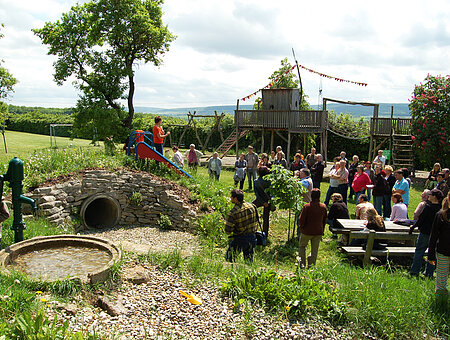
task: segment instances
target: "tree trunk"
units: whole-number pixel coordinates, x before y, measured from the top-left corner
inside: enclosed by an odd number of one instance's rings
[[[127,118],[123,122],[125,127],[129,129],[131,129],[134,115],[134,109],[133,100],[135,89],[134,77],[133,72],[130,68],[130,75],[128,76],[129,80],[128,104],[128,114]]]

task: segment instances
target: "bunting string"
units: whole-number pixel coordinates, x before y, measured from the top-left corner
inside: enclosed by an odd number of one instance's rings
[[[366,87],[368,84],[366,83],[353,81],[327,75],[313,70],[302,65],[298,65],[298,67],[299,67],[310,72],[318,75],[323,78],[332,79],[339,82],[344,82],[354,84],[360,86]],[[284,75],[287,74],[293,70],[297,65],[294,65],[289,69],[284,72],[284,74],[276,78],[268,84],[261,89],[256,91],[253,93],[247,96],[240,99],[240,100],[245,101],[249,99],[254,96],[263,89],[267,89],[272,87],[274,82],[276,82]]]

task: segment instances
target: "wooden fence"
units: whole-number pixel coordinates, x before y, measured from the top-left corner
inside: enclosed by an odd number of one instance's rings
[[[390,136],[391,133],[401,135],[407,135],[411,134],[411,118],[382,118],[378,117],[376,118],[371,118],[371,134],[374,136]]]
[[[327,125],[328,112],[324,111],[278,111],[274,110],[270,111],[248,110],[235,110],[235,124],[240,128],[274,129],[278,129],[287,130],[291,132],[299,132],[312,133],[323,132]]]

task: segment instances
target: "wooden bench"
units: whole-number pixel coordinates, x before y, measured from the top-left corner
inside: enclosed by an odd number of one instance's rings
[[[361,246],[346,246],[342,247],[342,251],[349,255],[363,257],[363,264],[366,265],[371,263],[371,256],[377,256],[381,257],[390,255],[395,256],[412,256],[415,251],[415,247],[409,246],[387,246],[386,249],[380,250],[374,250],[373,248],[374,240],[377,239],[397,241],[404,241],[411,242],[414,244],[418,236],[417,232],[412,234],[401,232],[376,232],[372,229],[367,232],[350,232],[350,239],[368,239],[365,251]]]

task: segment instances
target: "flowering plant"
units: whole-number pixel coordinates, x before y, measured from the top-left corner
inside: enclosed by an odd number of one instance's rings
[[[428,166],[432,166],[436,162],[448,165],[450,162],[450,151],[448,147],[450,132],[450,75],[444,76],[436,76],[428,75],[425,79],[424,83],[415,86],[412,98],[411,97],[409,107],[412,118],[412,125],[413,143],[414,147],[418,149],[420,157]]]

